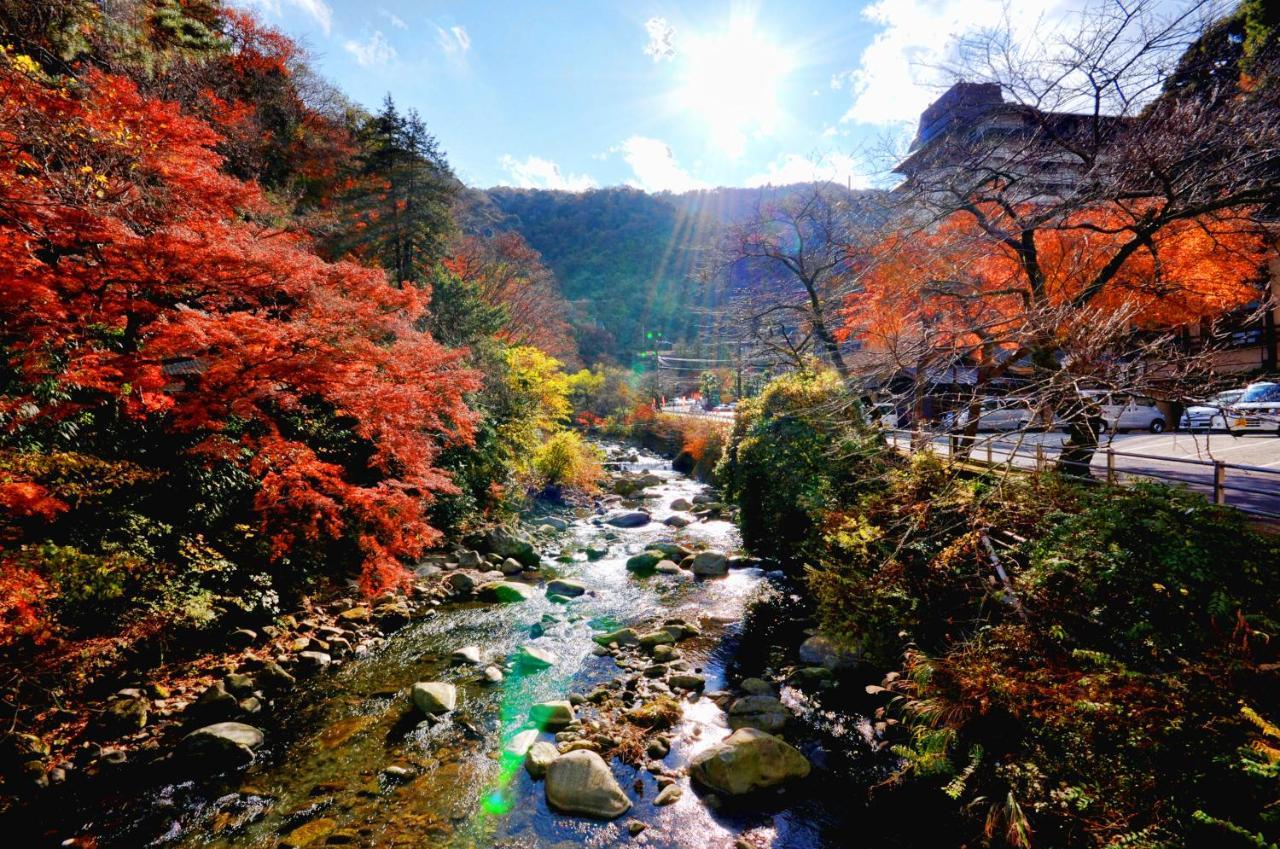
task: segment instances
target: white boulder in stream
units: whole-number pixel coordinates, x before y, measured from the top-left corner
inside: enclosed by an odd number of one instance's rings
[[[414,704],[422,712],[429,715],[437,715],[447,713],[453,710],[456,705],[457,694],[456,687],[451,684],[440,682],[419,682],[414,684],[411,690],[411,696]]]
[[[520,668],[525,671],[538,671],[552,667],[556,664],[555,656],[543,650],[533,646],[523,646],[517,651],[516,659]]]
[[[811,768],[809,761],[796,749],[777,737],[754,728],[741,728],[722,741],[696,754],[690,762],[690,775],[694,780],[711,789],[731,795],[741,795],[776,786],[790,780],[807,776]]]
[[[552,730],[559,730],[576,721],[576,715],[572,704],[566,700],[560,700],[535,704],[531,707],[530,714],[532,720],[540,728]]]
[[[616,781],[609,766],[598,753],[588,750],[575,750],[557,758],[547,767],[545,785],[546,798],[553,809],[566,813],[579,814],[602,819],[614,819],[629,810],[632,804]]]

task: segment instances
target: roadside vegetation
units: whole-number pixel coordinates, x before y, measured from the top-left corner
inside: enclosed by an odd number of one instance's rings
[[[1248,528],[1242,515],[1177,488],[1149,484],[1120,489],[1071,481],[1055,475],[962,475],[927,454],[902,459],[850,424],[849,399],[830,370],[781,377],[741,408],[718,472],[727,496],[737,502],[752,553],[771,557],[804,580],[816,601],[820,627],[861,657],[860,672],[897,722],[888,737],[901,768],[893,780],[930,782],[971,817],[974,837],[1008,846],[1267,846],[1276,839],[1276,647],[1272,638],[1280,624],[1280,539]]]

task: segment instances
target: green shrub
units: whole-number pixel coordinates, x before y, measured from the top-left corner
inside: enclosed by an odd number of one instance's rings
[[[859,494],[877,486],[884,467],[884,451],[858,422],[855,398],[848,393],[834,371],[816,370],[796,372],[771,381],[759,396],[741,403],[717,475],[728,499],[736,501],[741,511],[744,541],[754,553],[794,563],[810,555],[826,516],[839,505],[852,503]]]

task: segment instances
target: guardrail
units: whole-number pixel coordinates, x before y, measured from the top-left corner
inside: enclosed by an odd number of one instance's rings
[[[734,413],[730,412],[717,412],[701,410],[682,410],[665,408],[661,408],[657,411],[661,414],[672,415],[689,418],[711,420],[730,423],[734,420]]]
[[[1152,479],[1182,484],[1205,494],[1213,503],[1233,506],[1253,515],[1273,519],[1280,518],[1280,469],[1182,457],[1174,457],[1118,450],[1104,444],[1099,446],[1088,471],[1104,472],[1107,483],[1121,484],[1134,479]],[[886,429],[886,438],[895,449],[911,455],[926,447],[940,455],[987,467],[1041,471],[1061,463],[1062,445],[1009,437],[1002,434],[986,436],[980,434],[970,438],[950,434],[892,429]],[[1171,465],[1172,469],[1152,468],[1153,463]],[[1145,465],[1137,468],[1130,460],[1142,461]]]

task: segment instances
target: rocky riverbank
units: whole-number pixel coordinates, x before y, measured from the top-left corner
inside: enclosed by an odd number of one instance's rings
[[[653,846],[765,845],[778,830],[794,833],[797,846],[825,847],[833,808],[814,776],[847,772],[839,747],[871,755],[879,729],[850,717],[834,723],[821,701],[840,692],[835,679],[854,659],[792,626],[778,592],[783,576],[767,578],[759,563],[737,553],[731,508],[655,458],[613,448],[611,492],[582,505],[553,508],[516,529],[495,529],[424,558],[408,591],[369,601],[335,597],[263,628],[228,635],[230,652],[195,674],[128,681],[102,706],[115,735],[35,754],[50,784],[24,821],[46,823],[31,845],[135,846],[155,841],[180,846],[420,845],[422,839],[458,846],[581,844],[583,823],[595,822],[592,840],[626,834]],[[57,809],[57,818],[31,815]]]

